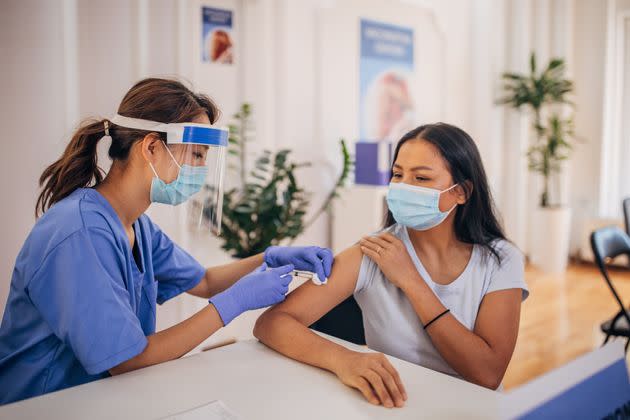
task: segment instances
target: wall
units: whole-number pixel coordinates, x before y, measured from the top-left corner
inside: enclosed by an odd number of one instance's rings
[[[0,54],[3,58],[0,68],[0,89],[2,96],[0,103],[0,122],[2,126],[0,164],[0,190],[3,196],[0,223],[0,309],[4,308],[15,258],[34,221],[34,211],[38,190],[37,179],[42,170],[56,158],[65,140],[66,124],[65,65],[63,44],[64,36],[64,10],[55,3],[41,0],[13,0],[3,2],[0,18]]]
[[[298,2],[285,0],[281,1],[253,1],[246,4],[251,7],[276,10],[271,24],[259,29],[260,19],[250,30],[254,36],[246,37],[245,44],[259,51],[268,51],[273,60],[265,59],[261,62],[264,71],[270,67],[257,89],[246,89],[245,99],[251,95],[270,98],[259,93],[262,89],[273,90],[272,100],[261,107],[253,100],[254,105],[270,121],[276,122],[272,140],[262,131],[263,143],[292,148],[295,160],[312,162],[313,166],[300,172],[299,178],[313,193],[313,209],[318,208],[342,168],[338,140],[342,136],[352,142],[358,137],[358,21],[360,17],[370,17],[410,26],[420,19],[431,27],[425,31],[440,31],[437,35],[445,37],[444,60],[429,62],[420,50],[417,55],[416,66],[422,73],[444,74],[444,91],[435,96],[420,92],[424,115],[431,119],[442,119],[467,127],[471,121],[471,108],[472,74],[466,70],[471,64],[469,35],[471,28],[471,9],[468,1],[402,1],[397,5],[384,1],[339,1],[309,0]],[[329,245],[328,219],[325,214],[295,242]]]
[[[627,140],[629,135],[630,105],[627,94],[630,83],[629,73],[630,55],[630,0],[607,0],[606,33],[605,78],[604,95],[604,113],[601,158],[602,177],[600,181],[600,215],[607,217],[620,217],[620,202],[630,195],[630,188],[625,181],[630,174],[627,163],[630,147]]]
[[[606,3],[595,0],[515,0],[497,1],[485,0],[475,4],[485,6],[474,8],[475,17],[472,36],[473,52],[474,90],[471,107],[474,117],[471,123],[471,132],[478,141],[494,193],[505,223],[508,236],[526,253],[536,246],[535,239],[531,237],[534,210],[538,205],[541,188],[541,178],[528,172],[525,155],[531,135],[531,120],[527,114],[490,105],[500,94],[500,73],[505,71],[529,72],[529,52],[536,51],[539,67],[552,57],[564,57],[567,63],[567,76],[575,81],[575,130],[580,138],[575,145],[573,156],[563,170],[563,175],[554,182],[554,194],[573,209],[571,244],[571,254],[578,252],[590,220],[598,216],[600,177],[600,153],[602,145],[602,110],[604,75],[606,19]]]
[[[149,75],[181,75],[190,81],[196,76],[201,80],[197,87],[221,101],[227,117],[232,113],[240,99],[234,92],[238,83],[216,83],[203,75],[203,69],[193,67],[193,57],[185,50],[199,34],[190,28],[201,20],[192,14],[193,9],[198,10],[200,2],[182,2],[175,0],[136,1],[118,0],[103,2],[95,0],[68,0],[57,2],[28,0],[3,2],[3,10],[0,16],[0,52],[5,59],[0,67],[0,87],[3,94],[0,103],[0,116],[3,129],[0,137],[4,152],[0,156],[2,191],[6,198],[1,214],[0,261],[0,310],[4,309],[15,258],[34,222],[34,207],[39,189],[36,181],[44,168],[60,156],[74,129],[82,118],[112,116],[125,92],[140,78]],[[99,146],[99,163],[106,168],[110,166],[106,155],[107,143]],[[223,1],[220,5],[238,6],[238,2]],[[160,219],[159,211],[154,211],[156,219]]]
[[[300,179],[314,194],[314,205],[320,204],[340,169],[337,135],[355,136],[351,133],[336,133],[322,139],[322,104],[317,101],[321,84],[317,70],[318,14],[325,8],[345,4],[331,1],[246,0],[241,14],[239,1],[206,1],[146,0],[101,2],[94,0],[69,0],[59,3],[31,0],[5,2],[0,29],[3,57],[11,57],[2,68],[2,90],[11,101],[2,100],[3,143],[7,153],[2,154],[2,190],[12,202],[3,209],[0,272],[0,301],[4,306],[14,260],[34,221],[31,213],[38,192],[37,179],[44,167],[58,157],[80,119],[89,116],[109,116],[114,112],[125,91],[142,76],[177,74],[195,83],[196,89],[207,92],[222,105],[225,123],[242,100],[252,101],[256,115],[256,144],[252,149],[292,147],[296,160],[313,162],[314,166],[300,174]],[[451,0],[447,2],[405,2],[407,8],[418,7],[433,14],[442,28],[447,28],[447,60],[444,99],[444,119],[466,126],[470,124],[471,75],[458,69],[469,67],[471,58],[468,46],[471,17],[468,2]],[[242,25],[236,69],[225,83],[225,69],[204,67],[197,59],[199,20],[198,10],[202,3],[236,9],[235,26]],[[327,219],[324,215],[296,242],[328,245]],[[171,235],[178,237],[177,225],[171,226],[159,210],[151,209],[151,216],[163,224]],[[388,11],[388,2],[372,1],[369,12],[377,16]],[[103,157],[107,144],[99,146],[100,163],[107,169],[108,161]],[[164,323],[169,324],[184,312],[179,307]],[[353,120],[357,114],[350,109]]]
[[[404,21],[412,18],[392,16],[392,2],[383,0],[204,0],[143,0],[127,1],[67,0],[55,3],[41,0],[5,1],[0,19],[0,51],[5,59],[0,69],[3,98],[0,102],[1,139],[5,152],[0,157],[2,191],[10,204],[2,208],[0,247],[0,303],[4,306],[14,260],[34,221],[32,211],[38,191],[37,178],[46,165],[58,157],[80,117],[112,115],[124,92],[141,76],[178,74],[194,83],[196,89],[209,93],[224,109],[224,123],[244,99],[255,105],[256,142],[251,149],[292,147],[296,161],[311,161],[314,166],[299,173],[299,180],[314,193],[313,206],[320,204],[341,168],[337,142],[339,136],[355,138],[356,108],[345,102],[339,113],[330,111],[340,106],[329,93],[346,87],[333,78],[337,63],[321,61],[326,42],[334,42],[336,34],[321,34],[327,15],[339,10]],[[500,73],[507,69],[525,71],[530,49],[543,48],[546,55],[574,49],[571,70],[576,82],[576,130],[587,142],[577,145],[568,180],[569,202],[575,210],[573,245],[578,244],[581,221],[596,215],[599,186],[605,19],[604,1],[592,0],[476,0],[399,0],[399,7],[429,17],[444,39],[444,64],[436,69],[445,77],[440,97],[425,98],[429,115],[463,126],[476,139],[510,235],[526,248],[527,217],[536,190],[534,181],[529,178],[522,153],[526,145],[528,120],[495,105]],[[241,28],[235,71],[226,76],[224,69],[202,66],[195,53],[199,40],[200,4],[236,9],[235,26]],[[329,244],[328,219],[322,216],[296,243]],[[167,216],[152,208],[151,215],[176,238],[180,233],[177,225],[169,226]],[[209,250],[209,258],[224,258],[224,253]],[[343,69],[350,79],[358,68]],[[180,308],[168,321],[173,322],[183,313]],[[557,38],[567,28],[570,40]],[[342,28],[358,34],[359,28]],[[417,65],[435,65],[418,60]],[[429,108],[433,99],[437,108]]]
[[[574,155],[571,161],[571,190],[570,203],[574,210],[574,217],[572,233],[572,251],[576,251],[587,232],[582,227],[591,219],[598,217],[598,207],[601,165],[601,155],[603,124],[603,104],[606,22],[606,8],[601,6],[604,2],[597,0],[575,0],[575,43],[576,47],[575,64],[573,71],[576,88],[575,100],[576,104],[575,130],[582,139],[576,145]]]

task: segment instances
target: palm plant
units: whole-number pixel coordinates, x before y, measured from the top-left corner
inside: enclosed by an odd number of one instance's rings
[[[529,169],[542,175],[544,182],[543,190],[540,200],[541,207],[550,207],[549,189],[551,175],[561,170],[561,161],[568,158],[571,148],[570,139],[573,135],[573,125],[571,119],[563,119],[554,111],[543,126],[543,112],[547,107],[551,108],[561,104],[572,104],[568,98],[574,89],[572,81],[564,78],[566,68],[564,60],[559,58],[553,58],[540,73],[537,69],[536,58],[533,52],[530,57],[530,74],[523,74],[507,72],[502,75],[504,96],[498,100],[498,104],[506,105],[516,109],[529,109],[533,114],[533,126],[535,138],[527,153]]]

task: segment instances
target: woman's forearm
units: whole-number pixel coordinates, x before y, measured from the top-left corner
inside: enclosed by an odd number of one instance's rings
[[[206,270],[205,279],[207,286],[207,299],[229,288],[237,281],[255,269],[263,263],[264,258],[262,253],[244,259],[223,265],[209,268]]]
[[[330,371],[335,373],[344,355],[349,355],[351,351],[318,335],[290,315],[281,311],[270,310],[262,315],[257,321],[254,330],[254,336],[269,347],[295,360]]]
[[[110,374],[115,375],[120,374],[167,361],[176,359],[186,354],[223,326],[223,322],[214,306],[210,304],[203,309],[184,321],[169,328],[147,337],[148,343],[143,352],[131,359],[109,370]]]
[[[434,345],[446,362],[466,380],[494,390],[499,386],[505,372],[507,365],[484,339],[468,329],[449,313],[430,325],[426,330]],[[405,286],[404,291],[423,325],[425,325],[446,309],[430,288],[420,279]]]

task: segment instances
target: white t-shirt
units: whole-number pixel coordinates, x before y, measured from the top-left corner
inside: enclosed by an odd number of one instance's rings
[[[441,356],[424,330],[419,318],[404,292],[388,280],[373,261],[366,256],[363,256],[354,296],[362,310],[366,341],[369,348],[440,372],[459,377]],[[412,260],[421,276],[452,315],[471,331],[474,327],[479,307],[484,296],[489,293],[500,290],[519,288],[523,290],[523,301],[530,294],[524,279],[524,259],[522,253],[508,241],[500,240],[494,244],[502,258],[500,267],[495,257],[480,245],[474,245],[470,259],[467,266],[457,279],[447,285],[438,284],[433,281],[418,257],[411,242],[406,227],[396,224],[386,229],[403,241]]]

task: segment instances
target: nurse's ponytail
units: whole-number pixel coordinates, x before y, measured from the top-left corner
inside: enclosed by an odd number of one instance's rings
[[[44,170],[39,180],[42,191],[37,201],[35,213],[37,218],[54,204],[63,199],[79,188],[96,186],[103,180],[105,173],[98,167],[97,148],[99,140],[106,135],[106,128],[112,141],[108,154],[113,161],[125,161],[129,156],[133,144],[145,137],[150,132],[117,126],[105,119],[92,120],[84,122],[74,134],[70,142],[59,159]],[[135,84],[126,94],[116,112],[122,116],[145,119],[167,123],[190,122],[201,114],[206,114],[212,124],[219,118],[219,110],[208,96],[195,93],[179,81],[170,79],[148,78]],[[166,134],[156,133],[165,143]]]
[[[53,204],[66,197],[79,188],[95,185],[103,181],[104,172],[97,165],[97,148],[98,142],[105,134],[105,122],[110,123],[106,120],[89,120],[84,122],[74,134],[61,157],[55,162],[46,168],[40,177],[39,184],[43,189],[37,201],[36,208],[36,216],[41,215]]]

